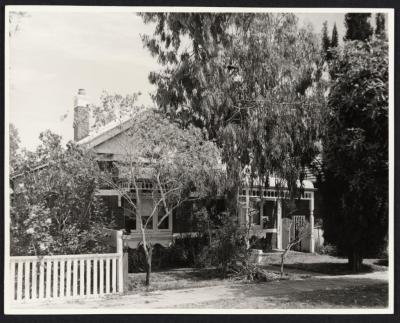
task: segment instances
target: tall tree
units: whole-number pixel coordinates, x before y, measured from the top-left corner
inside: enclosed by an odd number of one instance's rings
[[[334,48],[338,46],[338,34],[336,24],[335,22],[332,30],[332,35],[330,44],[331,45],[329,46]]]
[[[328,27],[327,22],[326,20],[323,24],[322,33],[322,48],[325,59],[329,60],[330,58],[330,54],[329,49],[331,46],[331,41],[328,35]]]
[[[368,44],[361,42],[347,42],[343,51],[332,64],[332,73],[335,80],[329,95],[325,127],[326,131],[323,142],[324,177],[320,189],[323,197],[324,217],[324,236],[327,241],[336,245],[340,254],[348,258],[351,268],[355,271],[359,271],[363,258],[376,255],[384,245],[388,230],[388,80],[388,43],[379,39]]]
[[[317,136],[319,100],[320,93],[316,79],[315,63],[319,64],[317,39],[311,30],[298,28],[296,16],[289,14],[177,13],[141,14],[146,23],[155,23],[155,31],[153,37],[143,36],[144,44],[163,66],[162,71],[150,73],[149,80],[157,86],[154,99],[163,112],[169,117],[180,122],[182,128],[191,124],[202,129],[209,139],[214,140],[222,150],[222,157],[228,172],[228,201],[231,212],[236,213],[237,201],[242,171],[245,166],[249,166],[253,178],[258,177],[267,186],[270,174],[286,180],[292,193],[297,189],[296,180],[302,177],[304,167],[314,158],[317,149],[314,144]]]
[[[376,26],[375,27],[375,34],[377,38],[386,38],[385,23],[385,14],[381,13],[377,13],[375,18],[375,22]]]
[[[354,40],[367,41],[372,36],[373,30],[370,24],[369,19],[371,15],[370,13],[347,13],[345,16],[346,36],[345,34],[344,40]]]

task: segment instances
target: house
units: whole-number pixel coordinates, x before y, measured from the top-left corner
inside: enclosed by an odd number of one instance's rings
[[[303,192],[300,199],[296,201],[296,211],[290,214],[284,199],[288,197],[288,192],[283,183],[278,184],[278,179],[270,178],[268,187],[261,187],[256,181],[251,184],[245,177],[239,199],[239,224],[247,227],[250,222],[250,236],[267,238],[271,249],[281,249],[287,245],[288,241],[298,234],[298,230],[306,223],[309,223],[308,229],[310,233],[299,246],[299,250],[303,251],[314,252],[313,228],[314,224],[314,187],[311,181],[303,181]],[[93,133],[90,132],[90,115],[88,101],[84,90],[80,89],[74,101],[74,139],[79,145],[83,145],[95,152],[101,166],[122,159],[124,152],[118,140],[121,140],[121,136],[131,125],[129,119],[119,123],[111,123]],[[120,189],[131,190],[123,181],[118,182],[118,173],[115,178],[120,185],[119,189],[108,187],[102,187],[97,194],[103,198],[108,208],[109,216],[113,218],[119,227],[125,229],[128,233],[125,240],[128,247],[137,248],[141,241],[139,230],[140,224],[138,219],[132,219],[128,204],[121,195]],[[190,204],[184,206],[161,223],[151,219],[147,226],[147,236],[154,245],[168,246],[173,240],[174,235],[181,232],[190,231],[190,225],[182,225],[182,218],[189,222],[192,216]],[[143,175],[139,182],[139,188],[142,199],[142,214],[145,218],[153,209],[153,202],[151,195],[153,188],[152,183],[146,180],[146,172],[144,168]],[[285,225],[285,219],[291,219],[293,224],[289,229]],[[162,217],[162,208],[154,218]],[[179,213],[184,213],[184,217],[178,217]]]

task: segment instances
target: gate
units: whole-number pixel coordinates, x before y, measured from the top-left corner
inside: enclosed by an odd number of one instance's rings
[[[306,224],[305,216],[303,215],[295,215],[293,216],[292,216],[294,228],[294,233],[293,231],[294,236],[293,239],[298,239],[299,235],[300,237],[301,232],[304,228]],[[302,250],[302,245],[303,241],[301,241],[293,247],[293,250],[300,251]]]

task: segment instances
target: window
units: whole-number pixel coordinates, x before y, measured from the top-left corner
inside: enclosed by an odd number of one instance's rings
[[[134,207],[126,200],[124,199],[122,199],[122,204],[124,217],[125,229],[129,234],[130,232],[131,231],[136,230],[136,216]]]
[[[157,222],[158,224],[159,222],[158,229],[165,230],[169,229],[169,217],[164,218],[162,222],[160,223],[159,224],[160,220],[164,217],[165,213],[165,209],[162,207],[160,207],[158,211],[158,217]]]
[[[153,228],[153,219],[152,217],[149,221],[149,216],[142,216],[142,222],[143,226],[146,226],[145,229],[150,230],[154,229]],[[146,225],[147,222],[147,227]]]
[[[153,208],[153,201],[150,199],[142,199],[141,204],[141,210],[142,222],[144,226],[147,223],[146,229],[148,230],[152,230],[153,228],[153,218],[149,219],[151,214],[152,214]]]

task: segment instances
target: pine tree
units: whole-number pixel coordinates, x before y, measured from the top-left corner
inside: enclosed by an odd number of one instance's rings
[[[376,25],[375,30],[375,36],[378,38],[384,38],[386,37],[385,24],[385,15],[382,13],[378,13],[375,18]]]
[[[345,15],[346,34],[343,40],[354,40],[367,41],[373,33],[373,30],[370,24],[369,19],[371,15],[370,13],[349,13]]]
[[[338,34],[336,24],[335,22],[332,32],[332,35],[330,45],[330,47],[334,47],[333,48],[338,46]]]
[[[329,40],[328,31],[327,22],[326,20],[323,24],[322,33],[322,44],[323,54],[325,57],[325,58],[329,60],[330,58],[330,54],[329,50],[331,43],[330,38]]]

